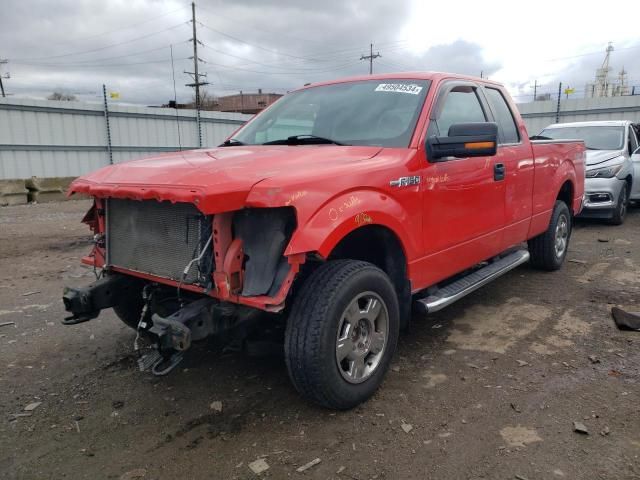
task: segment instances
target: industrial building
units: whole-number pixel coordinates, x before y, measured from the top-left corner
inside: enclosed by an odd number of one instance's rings
[[[241,91],[237,94],[219,97],[215,106],[215,110],[223,112],[232,112],[248,114],[256,114],[280,98],[283,94],[271,93],[263,93],[260,88],[257,93],[244,93]]]

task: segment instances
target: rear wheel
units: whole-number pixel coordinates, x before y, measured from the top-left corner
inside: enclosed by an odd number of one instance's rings
[[[291,379],[297,390],[306,398],[327,408],[346,409],[354,407],[368,399],[380,385],[388,368],[397,344],[399,329],[399,317],[398,300],[394,287],[385,273],[370,263],[350,260],[335,260],[322,265],[308,277],[295,299],[288,321],[285,337],[285,358]]]
[[[563,202],[559,200],[555,202],[549,226],[544,233],[528,241],[528,246],[530,254],[530,262],[534,267],[550,271],[559,269],[562,265],[567,253],[572,227],[572,218],[568,206]]]
[[[625,182],[620,192],[617,204],[609,223],[613,225],[619,225],[623,224],[626,217],[628,202],[628,186],[626,182]]]

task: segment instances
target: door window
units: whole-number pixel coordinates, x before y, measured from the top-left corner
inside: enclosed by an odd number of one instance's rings
[[[630,124],[629,129],[629,155],[633,154],[638,147],[638,143],[634,130]]]
[[[430,135],[447,136],[451,125],[458,123],[483,122],[487,121],[486,117],[477,94],[475,87],[465,86],[459,86],[452,89],[445,98],[443,107],[438,119],[431,123],[436,125],[437,132],[429,132]]]
[[[499,129],[499,143],[503,144],[518,143],[520,140],[517,127],[512,113],[503,95],[498,89],[492,88],[485,88],[488,100],[495,116]]]

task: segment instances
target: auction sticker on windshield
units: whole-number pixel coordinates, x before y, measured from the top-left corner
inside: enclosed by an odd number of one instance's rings
[[[374,91],[389,92],[406,93],[416,95],[420,93],[423,87],[418,85],[412,84],[408,84],[396,83],[388,84],[379,84]]]

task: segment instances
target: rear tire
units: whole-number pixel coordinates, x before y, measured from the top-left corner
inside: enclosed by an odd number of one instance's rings
[[[626,217],[628,202],[628,184],[625,182],[623,186],[619,195],[618,202],[609,223],[613,225],[622,225]]]
[[[315,270],[306,280],[294,300],[285,334],[285,359],[291,380],[298,392],[307,399],[324,407],[343,410],[353,408],[371,397],[380,385],[389,366],[397,344],[399,329],[399,311],[397,294],[391,282],[385,273],[370,263],[351,260],[328,261]]]
[[[572,229],[572,217],[568,207],[563,201],[557,200],[555,203],[549,226],[544,233],[528,241],[528,247],[530,255],[530,264],[536,268],[551,271],[558,270],[562,265],[567,253]]]

